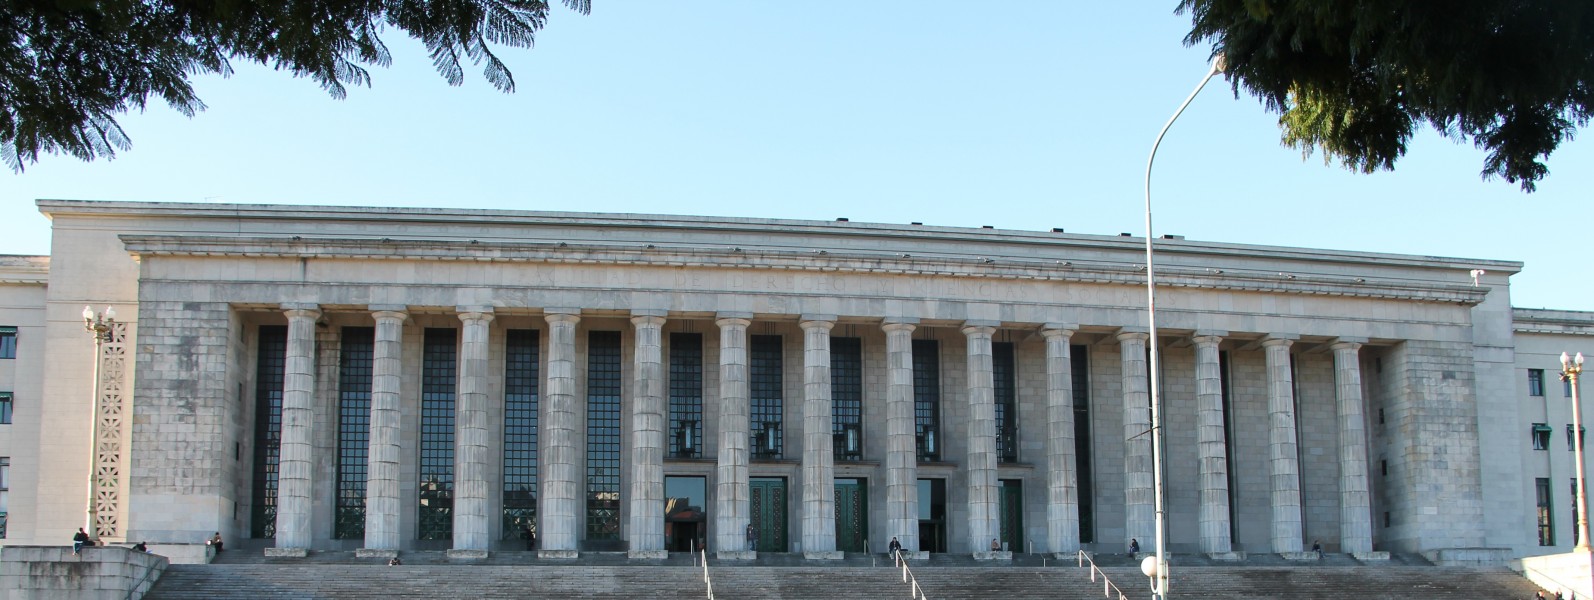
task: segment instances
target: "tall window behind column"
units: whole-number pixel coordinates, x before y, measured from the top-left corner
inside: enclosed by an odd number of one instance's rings
[[[419,476],[418,537],[423,540],[447,540],[452,538],[452,495],[454,482],[455,409],[457,374],[457,332],[450,328],[427,328],[424,332],[422,367]]]
[[[703,398],[703,368],[702,335],[695,333],[671,333],[669,343],[669,456],[681,458],[700,458],[702,454]]]
[[[539,337],[537,330],[514,329],[507,332],[505,356],[505,386],[502,508],[503,514],[502,539],[521,539],[526,533],[535,530],[538,486],[538,427]]]
[[[1076,475],[1078,490],[1080,541],[1084,543],[1094,543],[1094,510],[1090,400],[1088,346],[1072,345],[1070,349],[1070,360],[1075,432]]]
[[[1221,402],[1223,417],[1227,487],[1229,491],[1229,523],[1231,540],[1238,540],[1239,516],[1238,485],[1238,475],[1235,468],[1235,457],[1234,426],[1231,390],[1231,365],[1229,352],[1220,350],[1219,355]]]
[[[939,405],[940,400],[939,377],[939,345],[937,340],[913,340],[912,350],[915,426],[918,462],[932,462],[940,460]]]
[[[782,337],[775,335],[756,335],[750,337],[749,365],[750,429],[753,456],[778,459],[783,453],[782,420],[783,416]]]
[[[587,442],[586,471],[587,479],[586,540],[618,540],[620,528],[621,394],[621,334],[616,331],[593,331],[589,333],[587,371]]]
[[[374,353],[374,327],[345,327],[342,331],[339,380],[337,485],[335,503],[334,537],[338,539],[360,539],[364,537],[365,513],[370,428],[369,424]]]
[[[251,525],[251,536],[255,538],[274,538],[275,530],[277,487],[280,450],[281,412],[285,372],[287,326],[264,326],[259,328],[259,336],[256,379],[257,383],[254,451],[255,449]]]
[[[834,460],[862,461],[862,400],[863,368],[861,339],[856,337],[831,337],[832,415]]]
[[[997,432],[997,449],[1000,462],[1016,462],[1018,458],[1018,431],[1017,420],[1015,351],[1014,344],[1010,342],[999,342],[992,345],[994,395]]]

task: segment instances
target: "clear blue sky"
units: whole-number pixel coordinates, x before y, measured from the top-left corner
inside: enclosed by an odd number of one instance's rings
[[[793,2],[596,0],[590,17],[557,6],[535,49],[500,49],[520,85],[516,94],[499,94],[472,68],[463,87],[447,87],[418,46],[389,31],[396,64],[373,71],[374,85],[333,101],[313,82],[244,63],[230,79],[206,77],[195,84],[210,109],[189,120],[160,104],[121,119],[135,146],[112,161],[86,163],[56,155],[0,181],[0,253],[48,254],[48,225],[31,203],[38,198],[204,202],[453,207],[717,215],[930,224],[1111,234],[1142,231],[1142,172],[1155,133],[1205,72],[1210,48],[1183,46],[1190,19],[1173,13],[1175,2]],[[1480,181],[1483,152],[1426,131],[1392,173],[1357,175],[1280,145],[1276,119],[1250,96],[1235,97],[1226,81],[1214,81],[1175,126],[1159,153],[1154,183],[1157,230],[1199,240],[1526,261],[1511,289],[1516,306],[1594,310],[1585,262],[1594,180],[1594,145],[1583,139],[1560,148],[1538,193],[1526,194],[1504,181]]]

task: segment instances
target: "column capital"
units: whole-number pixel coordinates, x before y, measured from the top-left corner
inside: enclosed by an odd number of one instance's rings
[[[403,304],[369,304],[366,309],[372,312],[395,312],[403,314],[408,313],[408,306]]]
[[[716,314],[715,324],[721,328],[734,327],[740,327],[744,328],[750,325],[754,314],[750,312],[721,312]]]
[[[1115,335],[1115,338],[1121,342],[1134,340],[1144,342],[1149,339],[1149,329],[1141,327],[1121,327]]]
[[[800,326],[804,331],[808,331],[816,329],[827,331],[832,330],[836,323],[834,315],[803,315],[800,321]],[[817,317],[830,317],[828,318],[815,318]]]
[[[462,322],[468,323],[473,321],[490,322],[493,320],[495,315],[490,311],[463,311],[458,313],[458,316]]]
[[[322,313],[316,304],[308,304],[296,303],[292,304],[286,303],[282,305],[283,307],[283,312],[289,319],[300,318],[319,319]]]
[[[284,302],[279,305],[282,311],[303,310],[308,310],[319,311],[319,305],[315,303],[289,302]]]
[[[1077,332],[1078,328],[1078,324],[1074,323],[1054,323],[1045,323],[1040,331],[1043,336],[1049,338],[1061,336],[1067,339]]]
[[[1342,336],[1337,338],[1331,343],[1330,348],[1335,350],[1342,349],[1347,349],[1356,350],[1367,344],[1368,339],[1360,337],[1350,337]]]
[[[1198,330],[1192,335],[1191,340],[1197,345],[1211,345],[1215,346],[1221,343],[1224,337],[1228,335],[1228,331],[1203,330]]]
[[[644,314],[632,316],[630,320],[633,325],[638,328],[647,327],[661,327],[666,321],[665,316],[657,315]]]
[[[576,308],[544,308],[544,318],[549,324],[565,323],[576,324],[581,320],[580,309]]]
[[[379,323],[386,319],[396,320],[402,322],[408,318],[408,313],[401,311],[390,311],[385,310],[381,311],[376,311],[371,313],[373,318]]]
[[[916,323],[896,321],[888,321],[882,324],[882,328],[886,333],[899,332],[913,332],[917,327]]]
[[[653,317],[666,318],[668,315],[668,310],[664,309],[646,308],[634,308],[630,310],[631,317]]]
[[[1265,347],[1282,346],[1287,348],[1291,346],[1295,341],[1299,339],[1299,335],[1295,334],[1289,334],[1269,333],[1261,341],[1261,345]]]

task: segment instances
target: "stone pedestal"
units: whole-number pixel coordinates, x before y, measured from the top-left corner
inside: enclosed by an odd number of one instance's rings
[[[1246,552],[1228,551],[1230,552],[1220,552],[1206,553],[1207,558],[1214,561],[1233,562],[1241,562],[1246,560]]]
[[[1295,552],[1283,552],[1277,553],[1283,558],[1288,561],[1309,562],[1321,560],[1321,556],[1318,553],[1309,551],[1299,551]]]
[[[1011,551],[987,551],[983,552],[977,552],[973,553],[973,558],[978,561],[1011,561],[1013,556]]]
[[[264,549],[264,556],[270,558],[303,558],[309,555],[306,548],[273,547]]]
[[[1355,552],[1350,555],[1355,559],[1362,562],[1388,562],[1391,558],[1390,553],[1385,551],[1371,551],[1367,552]]]
[[[573,549],[565,550],[554,550],[546,549],[537,551],[537,557],[540,559],[575,559],[579,557],[579,551]]]

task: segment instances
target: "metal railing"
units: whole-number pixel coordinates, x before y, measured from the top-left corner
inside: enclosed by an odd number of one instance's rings
[[[714,598],[712,583],[709,572],[706,551],[706,546],[699,550],[699,555],[695,558],[700,558],[701,562],[702,574],[703,580],[706,586],[708,600],[713,600]]]
[[[1104,597],[1109,598],[1115,598],[1118,600],[1127,600],[1128,598],[1118,587],[1109,580],[1105,572],[1101,570],[1085,552],[1082,550],[1077,552],[1078,561],[1080,567],[1089,566],[1091,582],[1095,582],[1098,575],[1100,576],[1104,587],[1103,588]]]
[[[909,568],[907,559],[902,556],[902,552],[899,550],[891,553],[897,565],[901,570],[903,582],[910,585],[911,597],[915,600],[929,600],[923,589],[919,584]]]

